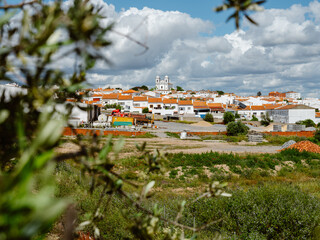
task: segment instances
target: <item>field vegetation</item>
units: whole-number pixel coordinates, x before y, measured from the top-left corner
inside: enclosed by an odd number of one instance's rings
[[[168,154],[166,168],[162,174],[147,174],[147,165],[144,159],[137,156],[118,160],[114,168],[122,177],[126,181],[132,182],[141,188],[146,179],[153,180],[157,183],[152,191],[153,198],[144,200],[141,204],[149,210],[155,204],[161,209],[159,214],[165,218],[174,219],[180,208],[181,199],[187,199],[186,207],[180,222],[190,226],[198,226],[213,220],[218,221],[206,229],[198,233],[198,239],[212,239],[218,236],[228,239],[310,239],[317,234],[318,226],[320,222],[320,154],[301,152],[291,149],[274,154],[229,154],[213,152],[198,154]],[[96,189],[90,196],[85,193],[90,186],[89,178],[81,174],[71,160],[58,165],[56,171],[58,188],[56,192],[57,197],[71,196],[77,203],[77,209],[79,216],[79,222],[84,221],[88,218],[88,214],[100,199],[99,195],[100,191]],[[107,198],[101,201],[101,208],[108,208],[109,216],[100,220],[98,226],[101,232],[101,236],[106,239],[135,239],[130,230],[132,218],[138,212],[128,201],[121,201],[120,196],[115,196],[109,203]],[[213,180],[228,182],[227,192],[232,194],[231,198],[196,199],[206,191],[208,183]],[[186,229],[184,237],[191,237],[194,233]],[[128,185],[125,190],[129,192],[134,192],[134,186]],[[165,230],[169,226],[163,221],[159,226]],[[93,228],[89,227],[84,230],[92,234]],[[158,234],[155,239],[163,239],[164,235]],[[54,228],[53,233],[58,230]]]

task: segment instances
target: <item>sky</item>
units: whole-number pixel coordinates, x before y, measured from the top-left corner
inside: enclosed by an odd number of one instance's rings
[[[266,96],[271,90],[280,92],[293,91],[301,92],[303,97],[320,97],[320,0],[269,0],[264,4],[265,10],[261,12],[255,12],[250,15],[260,26],[255,26],[243,20],[239,32],[235,28],[234,21],[224,23],[231,12],[221,13],[214,13],[213,8],[221,4],[222,0],[209,1],[179,0],[90,0],[95,5],[101,7],[103,15],[107,17],[101,24],[115,23],[114,32],[106,36],[114,43],[109,47],[101,51],[111,61],[112,65],[99,62],[87,75],[89,82],[98,87],[121,87],[126,89],[136,86],[146,85],[150,87],[155,87],[155,79],[158,74],[163,79],[167,74],[174,86],[180,86],[185,89],[196,90],[206,89],[211,90],[221,90],[225,92],[232,92],[242,96],[255,95],[259,90]],[[73,69],[74,59],[67,57],[59,67],[67,69]],[[125,34],[148,46],[148,51],[128,38],[121,36]],[[73,0],[68,0],[65,4],[69,4]]]

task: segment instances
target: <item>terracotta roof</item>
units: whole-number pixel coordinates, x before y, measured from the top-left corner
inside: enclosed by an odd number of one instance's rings
[[[256,111],[260,111],[258,110],[262,111],[260,110],[266,110],[264,106],[262,105],[252,105],[251,108],[251,110]]]
[[[123,93],[136,93],[138,92],[132,89],[130,89],[126,91],[123,91]]]
[[[295,105],[291,104],[293,105],[287,105],[276,108],[275,110],[279,110],[294,109],[314,109],[314,108],[304,105]]]
[[[223,108],[222,103],[209,103],[207,104],[209,108]]]
[[[119,95],[120,94],[114,93],[109,94],[105,95],[101,98],[104,99],[118,99]]]
[[[96,93],[92,95],[90,96],[92,97],[99,97],[103,96],[102,93]]]
[[[106,92],[110,91],[114,91],[114,89],[104,89],[102,90]]]
[[[130,95],[120,95],[118,98],[118,100],[133,100],[132,96]]]
[[[76,102],[76,99],[72,98],[68,98],[67,100],[66,98],[66,101],[71,102]]]
[[[148,101],[148,98],[147,97],[139,96],[135,96],[133,99],[133,101]]]
[[[179,103],[177,104],[182,105],[193,105],[192,101],[190,100],[181,100],[177,102]]]
[[[148,101],[150,103],[162,103],[162,98],[149,98]]]
[[[206,102],[200,101],[194,101],[193,104],[194,108],[208,108],[208,104],[207,106]]]
[[[279,107],[283,105],[279,104],[265,104],[262,106],[264,106],[266,110],[271,110]]]
[[[316,118],[320,118],[320,112],[316,112],[315,115]]]
[[[165,104],[177,104],[177,99],[164,99],[163,102]]]

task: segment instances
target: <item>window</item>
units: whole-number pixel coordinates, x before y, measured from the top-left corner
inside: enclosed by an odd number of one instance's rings
[[[186,108],[189,110],[191,110],[191,107]]]

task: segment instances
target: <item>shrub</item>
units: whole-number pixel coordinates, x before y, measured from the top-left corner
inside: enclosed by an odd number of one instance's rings
[[[318,128],[315,132],[314,137],[314,139],[318,141],[319,143],[320,141],[320,131]]]
[[[148,107],[144,108],[143,107],[142,113],[149,113],[149,111]]]
[[[202,200],[192,205],[188,210],[190,215],[194,216],[198,222],[204,222],[210,219],[215,219],[224,218],[219,226],[224,234],[231,236],[243,239],[250,239],[253,233],[261,239],[311,239],[314,228],[319,225],[320,219],[320,200],[303,192],[300,189],[286,185],[266,186],[253,188],[247,191],[238,190],[232,193],[232,198]],[[208,229],[214,231],[218,226],[212,227]]]
[[[240,118],[240,114],[239,116],[238,112],[235,113],[235,118]]]
[[[210,122],[214,122],[213,115],[209,113],[207,113],[204,118],[204,121]]]
[[[254,115],[253,114],[251,121],[258,121],[258,118]]]
[[[265,116],[264,114],[261,118],[261,124],[264,126],[268,126],[270,124],[271,120],[269,116],[269,115],[268,111]]]
[[[233,113],[231,112],[225,112],[223,116],[223,122],[224,124],[228,124],[229,122],[233,122],[235,121],[235,117]]]
[[[303,125],[305,125],[307,127],[316,127],[316,125],[313,120],[309,119],[307,119],[305,120],[296,122],[296,124]]]
[[[227,135],[229,136],[233,136],[244,135],[248,133],[249,128],[244,124],[240,121],[236,122],[229,122],[227,126]]]

